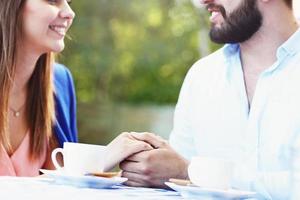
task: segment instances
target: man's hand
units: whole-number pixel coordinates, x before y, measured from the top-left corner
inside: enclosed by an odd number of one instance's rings
[[[123,171],[121,176],[128,178],[127,185],[131,186],[152,187],[157,187],[164,188],[168,187],[163,183],[172,178],[183,179],[187,179],[187,171],[188,161],[174,151],[166,141],[160,137],[150,133],[130,133],[135,139],[146,142],[151,145],[154,149],[137,153],[129,157],[120,164],[120,167]]]
[[[108,171],[112,169],[116,165],[128,157],[136,153],[144,151],[152,150],[153,148],[151,145],[143,141],[135,139],[131,134],[125,132],[123,133],[122,133],[107,145],[106,154],[105,160],[104,171]]]

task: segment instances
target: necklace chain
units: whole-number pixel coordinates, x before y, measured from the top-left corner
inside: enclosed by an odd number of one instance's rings
[[[9,108],[12,112],[14,117],[19,117],[21,113],[22,109],[23,110],[25,103],[18,109],[17,110],[10,107]]]

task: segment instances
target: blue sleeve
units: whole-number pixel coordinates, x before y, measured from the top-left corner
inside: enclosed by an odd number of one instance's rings
[[[76,98],[73,80],[72,76],[69,70],[64,66],[60,64],[54,64],[54,82],[55,98],[56,118],[54,126],[54,134],[56,134],[59,144],[62,148],[64,142],[78,142],[77,128],[76,111]]]

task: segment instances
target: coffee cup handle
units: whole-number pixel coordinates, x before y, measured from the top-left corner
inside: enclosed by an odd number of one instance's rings
[[[51,157],[53,164],[57,170],[61,169],[64,167],[60,165],[57,160],[57,154],[60,153],[64,156],[64,153],[62,148],[57,148],[53,150],[51,154]]]

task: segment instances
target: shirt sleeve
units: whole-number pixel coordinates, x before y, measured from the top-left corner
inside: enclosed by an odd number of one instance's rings
[[[190,117],[192,116],[191,109],[191,86],[193,74],[193,66],[188,73],[184,81],[175,110],[173,124],[173,129],[170,135],[169,141],[171,146],[180,154],[187,159],[190,160],[192,156],[196,155],[196,151],[194,142],[194,138],[192,129],[190,125]]]
[[[76,98],[74,85],[72,76],[69,70],[64,66],[60,64],[55,64],[54,69],[55,96],[56,117],[56,121],[54,127],[54,131],[56,135],[58,140],[59,146],[62,146],[64,142],[78,142],[77,130],[76,103]]]

